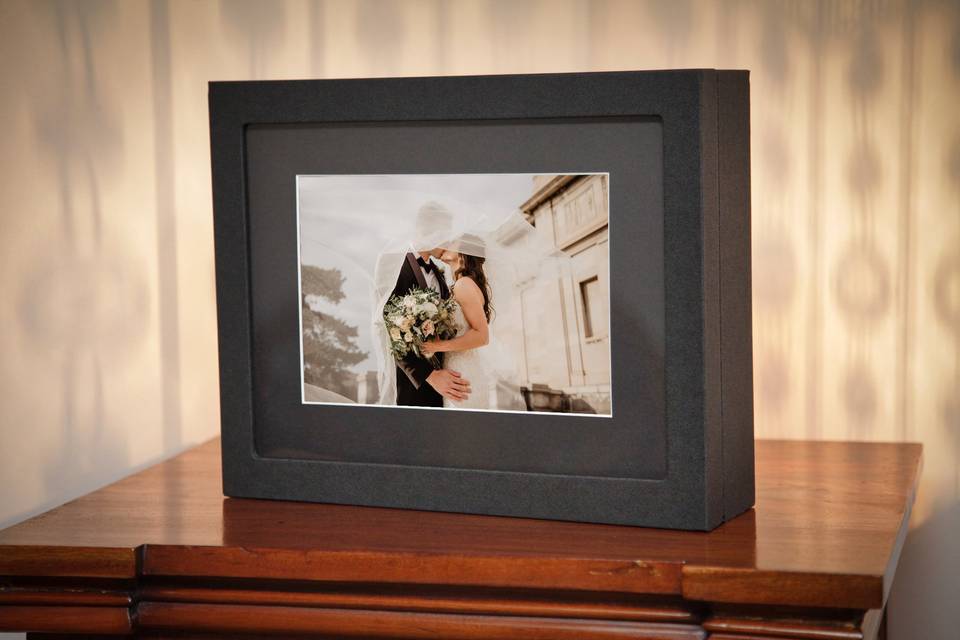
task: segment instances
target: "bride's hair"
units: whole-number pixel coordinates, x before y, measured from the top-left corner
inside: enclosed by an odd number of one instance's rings
[[[490,321],[494,311],[491,302],[492,292],[483,269],[485,259],[481,257],[460,253],[461,267],[455,271],[455,278],[460,278],[465,276],[469,277],[475,282],[482,292],[484,301],[483,306],[484,313],[488,322]]]

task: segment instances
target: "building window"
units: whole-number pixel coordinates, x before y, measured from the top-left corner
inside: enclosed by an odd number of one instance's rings
[[[580,282],[580,291],[582,303],[582,307],[584,334],[585,338],[591,338],[595,336],[597,331],[602,331],[602,327],[595,326],[600,320],[602,316],[602,312],[601,307],[602,303],[601,294],[598,277],[594,276]]]

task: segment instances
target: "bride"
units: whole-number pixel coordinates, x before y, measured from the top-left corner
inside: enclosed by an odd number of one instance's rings
[[[459,373],[464,378],[470,381],[472,389],[468,399],[461,401],[444,398],[443,407],[491,409],[497,407],[496,386],[492,375],[490,357],[481,351],[490,341],[490,323],[493,311],[491,289],[484,271],[484,257],[465,252],[469,246],[482,246],[482,240],[477,236],[465,235],[458,244],[459,250],[445,249],[440,258],[451,270],[454,280],[451,292],[456,302],[455,320],[459,328],[457,336],[448,340],[434,340],[424,344],[424,355],[428,358],[435,353],[445,353],[444,366]]]

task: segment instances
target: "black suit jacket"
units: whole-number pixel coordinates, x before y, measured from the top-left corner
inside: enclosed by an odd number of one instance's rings
[[[401,360],[397,360],[396,382],[397,386],[397,404],[404,406],[416,406],[443,407],[443,397],[425,381],[434,369],[433,365],[427,360],[412,354]],[[414,288],[428,288],[425,277],[413,253],[408,253],[404,260],[392,295],[404,295]],[[451,294],[441,273],[436,273],[441,295],[445,300]],[[436,356],[442,366],[443,354],[439,352]]]

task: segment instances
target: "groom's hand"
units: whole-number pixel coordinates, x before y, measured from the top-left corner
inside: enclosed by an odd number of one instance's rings
[[[469,381],[461,377],[460,373],[452,370],[444,369],[434,370],[425,381],[441,395],[447,399],[461,401],[466,400],[469,396],[471,390]]]

